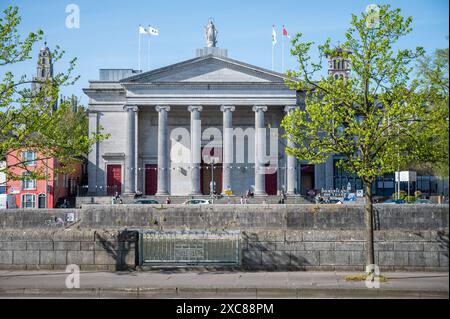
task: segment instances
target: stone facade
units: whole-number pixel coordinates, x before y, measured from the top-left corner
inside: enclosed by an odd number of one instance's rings
[[[283,189],[289,194],[300,193],[300,165],[295,158],[286,156],[284,149],[286,143],[282,130],[278,130],[278,138],[271,145],[269,128],[279,128],[283,116],[299,105],[296,92],[285,85],[285,75],[228,58],[226,50],[198,49],[196,58],[158,69],[142,73],[132,70],[100,70],[100,81],[90,81],[90,87],[83,90],[89,97],[89,127],[91,134],[103,127],[105,133],[111,133],[110,138],[94,146],[89,156],[88,174],[90,195],[114,194],[117,189],[122,193],[141,191],[145,194],[175,195],[208,194],[211,175],[206,152],[198,157],[202,149],[214,147],[214,156],[219,158],[215,176],[217,180],[216,192],[221,193],[229,186],[234,194],[242,195],[251,187],[257,195],[275,194]],[[331,187],[322,177],[324,168],[318,167],[316,182],[311,188]],[[108,171],[108,166],[119,165],[115,174],[119,180],[118,185],[112,186]],[[274,167],[270,182],[266,181],[266,174],[260,174],[268,164],[269,153]],[[178,141],[183,132],[190,134],[188,139]],[[157,178],[153,179],[147,170],[155,170]],[[257,128],[267,128],[265,132]]]

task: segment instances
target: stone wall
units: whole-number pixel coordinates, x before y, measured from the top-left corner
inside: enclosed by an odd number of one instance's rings
[[[273,205],[139,205],[85,205],[82,214],[80,214],[81,224],[85,227],[99,228],[104,227],[148,227],[206,229],[224,228],[229,229],[246,229],[250,228],[292,230],[319,229],[340,230],[353,230],[364,229],[364,205],[326,205],[296,204],[281,205],[275,204]],[[375,205],[374,218],[375,229],[380,230],[394,229],[415,230],[423,230],[427,229],[436,230],[448,228],[449,205],[403,205],[382,204]]]
[[[0,230],[0,269],[27,270],[37,270],[41,269],[52,270],[65,269],[68,264],[78,264],[81,270],[98,270],[111,271],[135,268],[137,255],[136,251],[138,235],[136,232],[124,231],[89,230],[59,230],[55,231],[47,230],[24,229],[20,230]]]
[[[327,270],[364,270],[365,264],[365,248],[364,231],[349,231],[313,230],[295,231],[290,230],[286,231],[243,231],[243,267],[250,269],[262,269]],[[375,231],[375,263],[380,266],[381,271],[404,270],[437,271],[448,271],[449,248],[448,243],[448,231],[415,231],[386,230],[382,231]]]
[[[357,205],[209,205],[200,206],[165,205],[88,205],[78,210],[0,210],[0,269],[65,269],[67,264],[78,264],[82,270],[118,270],[135,268],[139,264],[138,233],[139,229],[168,229],[241,230],[242,264],[243,269],[346,270],[363,270],[365,249],[363,206]],[[448,222],[448,205],[375,205],[375,260],[382,270],[421,270],[448,271],[449,239]],[[53,222],[55,217],[65,218],[68,213],[73,213],[77,221],[61,227]]]
[[[204,229],[246,229],[250,228],[292,230],[319,229],[340,230],[355,230],[364,229],[364,205],[327,205],[293,204],[281,205],[277,204],[261,205],[252,204],[242,205],[162,205],[83,205],[83,209],[16,209],[0,210],[0,228],[55,228],[55,217],[66,218],[68,213],[72,213],[82,228],[96,228],[150,227]],[[448,228],[449,205],[408,205],[376,204],[374,208],[374,226],[376,230],[400,229],[407,230],[440,230]]]

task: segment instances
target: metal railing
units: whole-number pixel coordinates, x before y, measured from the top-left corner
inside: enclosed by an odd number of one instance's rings
[[[177,230],[168,230],[164,231],[154,230],[146,230],[140,232],[139,246],[140,256],[140,265],[147,266],[191,266],[222,265],[237,266],[241,264],[241,256],[240,231],[203,231],[187,230],[183,231]]]

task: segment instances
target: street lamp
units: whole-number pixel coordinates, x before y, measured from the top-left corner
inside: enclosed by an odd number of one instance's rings
[[[209,156],[205,156],[205,162],[209,162],[209,163],[211,167],[211,174],[210,191],[210,195],[213,202],[214,199],[215,182],[214,179],[214,165],[218,163],[219,161],[219,157]]]

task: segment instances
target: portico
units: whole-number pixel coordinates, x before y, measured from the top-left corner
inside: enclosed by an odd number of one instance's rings
[[[111,138],[96,145],[89,155],[89,192],[103,194],[108,190],[106,166],[113,162],[123,166],[121,180],[125,193],[134,194],[137,190],[150,195],[200,195],[207,192],[204,186],[210,183],[203,178],[210,178],[212,165],[206,165],[210,159],[205,150],[213,149],[213,156],[220,161],[215,169],[220,169],[221,188],[216,192],[224,192],[228,187],[237,195],[243,195],[250,187],[257,197],[273,194],[282,189],[289,194],[299,193],[299,178],[297,160],[285,154],[286,141],[282,136],[283,132],[279,129],[274,143],[274,128],[278,128],[283,117],[297,106],[297,93],[285,86],[285,75],[228,58],[226,50],[215,48],[205,48],[197,51],[196,58],[158,69],[143,73],[132,70],[100,70],[100,81],[90,81],[90,87],[84,90],[89,97],[89,126],[91,134],[103,127],[105,133],[111,133]]]

